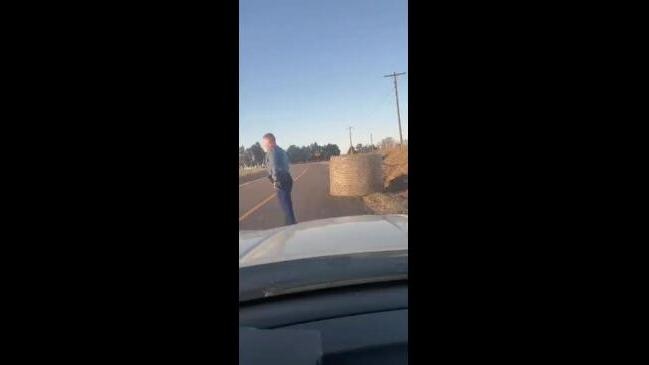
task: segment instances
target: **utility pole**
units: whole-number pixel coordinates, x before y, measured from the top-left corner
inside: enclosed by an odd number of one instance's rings
[[[403,75],[407,73],[406,72],[398,73],[392,72],[394,73],[390,75],[386,75],[383,77],[393,77],[395,90],[395,94],[397,110],[398,120],[399,129],[400,141],[401,147],[403,144],[402,130],[401,128],[400,113],[398,95],[397,76]]]
[[[347,129],[349,130],[350,146],[351,149],[353,149],[352,139],[351,130],[354,127],[350,126]]]
[[[370,145],[373,146],[372,133],[370,133]]]

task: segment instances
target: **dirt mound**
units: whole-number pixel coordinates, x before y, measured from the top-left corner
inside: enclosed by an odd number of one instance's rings
[[[397,148],[388,150],[384,153],[383,166],[385,179],[384,180],[384,185],[387,190],[393,192],[407,190],[408,166],[408,149],[404,147],[403,149]]]
[[[375,214],[408,214],[408,152],[407,148],[401,149],[395,148],[387,151],[383,152],[383,160],[384,182],[385,192],[370,194],[363,197],[364,204]]]

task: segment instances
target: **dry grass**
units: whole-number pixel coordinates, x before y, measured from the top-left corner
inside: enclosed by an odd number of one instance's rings
[[[375,214],[408,214],[408,201],[407,197],[400,193],[396,194],[386,193],[373,193],[363,197],[363,200],[366,206]]]
[[[240,169],[239,172],[239,184],[258,179],[262,177],[266,176],[267,173],[265,169],[261,168],[257,168],[253,169]]]
[[[263,168],[247,168],[243,169],[239,169],[239,176],[241,177],[250,175],[254,174],[258,174],[260,172],[266,170]]]

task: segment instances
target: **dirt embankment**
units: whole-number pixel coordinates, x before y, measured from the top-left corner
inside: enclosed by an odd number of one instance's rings
[[[408,151],[405,146],[403,149],[396,148],[387,151],[383,153],[384,187],[384,192],[374,193],[363,197],[364,204],[375,214],[408,214]]]

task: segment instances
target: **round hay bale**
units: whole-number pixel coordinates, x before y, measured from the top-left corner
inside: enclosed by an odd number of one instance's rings
[[[376,192],[383,191],[383,180],[382,157],[379,153],[369,153],[365,154],[357,154],[337,156],[332,156],[329,164],[330,174],[330,194],[333,196],[361,196]]]

